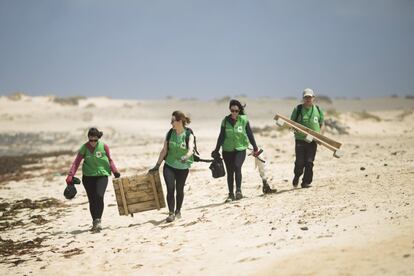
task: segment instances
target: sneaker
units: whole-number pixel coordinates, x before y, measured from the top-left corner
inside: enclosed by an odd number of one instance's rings
[[[234,194],[231,194],[229,193],[228,197],[225,202],[227,203],[231,202],[235,200]]]
[[[277,191],[277,189],[272,189],[269,184],[265,183],[267,184],[263,184],[262,190],[264,194],[276,193]]]
[[[181,212],[177,210],[175,212],[175,217],[176,219],[180,219],[181,217]]]
[[[102,230],[101,221],[101,219],[94,219],[92,225],[91,231],[93,231],[98,232]]]
[[[175,216],[174,213],[170,213],[168,217],[166,218],[166,222],[169,222],[167,223],[172,222],[175,220]]]
[[[299,180],[299,176],[295,176],[292,182],[294,188],[296,188],[298,186]]]
[[[311,184],[309,183],[302,183],[301,186],[303,188],[310,188],[311,186]]]
[[[239,200],[243,198],[242,192],[240,191],[236,191],[236,198],[234,199]]]

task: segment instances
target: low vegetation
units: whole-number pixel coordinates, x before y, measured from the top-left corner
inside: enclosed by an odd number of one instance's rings
[[[354,115],[357,119],[362,120],[372,120],[378,122],[382,121],[380,117],[367,112],[368,111],[363,111],[361,112],[355,112]]]
[[[55,103],[63,105],[69,105],[74,106],[78,105],[80,100],[86,99],[86,97],[82,96],[75,96],[71,97],[54,97],[52,101]]]
[[[15,92],[10,94],[6,97],[10,100],[15,101],[19,101],[25,96],[27,96],[24,93],[20,92]]]

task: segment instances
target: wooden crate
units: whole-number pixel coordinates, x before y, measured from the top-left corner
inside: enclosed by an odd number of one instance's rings
[[[160,179],[159,172],[151,173],[127,177],[122,177],[117,179],[113,179],[113,183],[118,207],[119,213],[121,215],[126,215],[149,210],[164,208],[166,205]]]

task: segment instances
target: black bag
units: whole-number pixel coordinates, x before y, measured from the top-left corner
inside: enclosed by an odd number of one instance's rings
[[[212,172],[213,179],[214,178],[219,178],[225,176],[225,172],[223,160],[220,158],[215,158],[211,164],[210,164],[209,168]]]
[[[80,184],[81,182],[79,178],[75,177],[73,177],[71,185],[67,185],[65,189],[63,194],[66,199],[73,199],[77,193],[77,191],[75,185],[76,184]]]
[[[74,185],[73,184],[71,185],[67,185],[64,191],[64,197],[67,199],[73,199],[77,193],[77,191]]]

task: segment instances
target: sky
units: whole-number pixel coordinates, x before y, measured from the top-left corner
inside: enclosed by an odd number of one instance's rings
[[[167,97],[209,99],[241,95],[252,97],[299,97],[304,88],[309,87],[318,95],[333,97],[380,97],[394,95],[414,95],[414,0],[350,0],[346,1],[320,0],[285,1],[271,0],[149,0],[145,1],[135,0],[36,0],[0,0],[0,96],[18,91],[34,96],[42,95],[73,96],[104,96],[127,99],[154,99]]]

